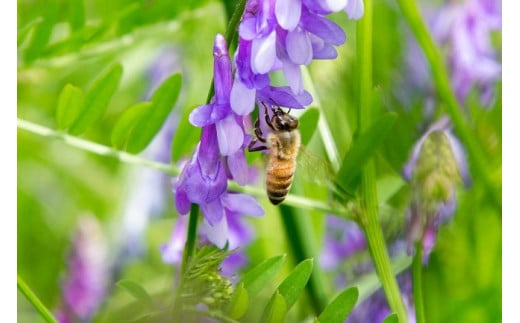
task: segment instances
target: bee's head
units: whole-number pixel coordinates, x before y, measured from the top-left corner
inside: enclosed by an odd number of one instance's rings
[[[298,119],[295,117],[283,111],[279,108],[273,111],[274,113],[272,117],[271,122],[275,130],[280,131],[288,131],[296,129],[298,126]]]

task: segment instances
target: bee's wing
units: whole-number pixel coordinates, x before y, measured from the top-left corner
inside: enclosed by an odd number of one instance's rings
[[[323,158],[315,153],[311,151],[302,145],[299,150],[297,161],[297,168],[296,172],[301,179],[312,182],[321,186],[328,186],[332,185],[334,177],[334,173],[331,164]]]

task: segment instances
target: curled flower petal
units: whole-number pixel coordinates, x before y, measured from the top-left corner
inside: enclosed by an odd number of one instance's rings
[[[255,216],[261,216],[264,214],[264,210],[262,208],[254,198],[248,195],[244,194],[237,193],[235,194],[229,193],[222,198],[222,202],[225,208],[232,212],[235,212],[241,214]]]
[[[207,105],[203,105],[198,107],[191,112],[189,116],[189,121],[195,126],[200,127],[204,127],[208,125],[213,124],[224,118],[228,115],[230,110],[229,105],[219,104],[211,104]]]
[[[311,62],[312,58],[312,47],[311,42],[305,31],[300,28],[296,28],[296,29],[287,33],[286,40],[286,46],[287,52],[289,57],[293,63],[303,65],[307,65]]]
[[[225,216],[221,216],[221,218],[213,223],[210,223],[208,217],[205,219],[209,221],[204,221],[201,227],[201,230],[206,237],[207,237],[209,241],[215,245],[220,248],[224,248],[228,239],[228,230],[227,219]]]
[[[246,185],[249,181],[249,168],[243,150],[239,150],[233,154],[232,154],[227,157],[227,163],[228,167],[233,179],[240,185]]]
[[[223,217],[224,219],[224,209],[222,205],[220,197],[213,200],[213,201],[205,203],[200,204],[202,212],[203,212],[205,218],[211,226],[215,225],[219,222],[220,222]]]
[[[223,156],[227,156],[233,154],[239,150],[242,145],[244,140],[244,136],[242,128],[238,124],[233,115],[229,115],[228,117],[216,123],[217,133],[218,145],[220,152]]]
[[[360,19],[364,14],[364,5],[363,0],[348,0],[347,7],[346,5],[345,11],[350,19],[355,19],[353,20]]]
[[[294,94],[289,87],[273,87],[269,86],[257,92],[257,96],[258,100],[272,104],[291,108],[295,108],[300,109],[312,103],[312,97],[306,90],[299,94]]]
[[[341,10],[347,6],[347,2],[351,2],[352,1],[344,0],[323,0],[322,5],[323,7],[332,12],[336,12]]]
[[[248,115],[253,111],[255,102],[256,90],[255,88],[249,88],[242,83],[238,77],[236,77],[233,86],[231,90],[230,99],[230,104],[232,109],[236,114],[241,115]]]
[[[191,203],[183,187],[179,187],[175,189],[175,204],[176,208],[179,213],[184,215],[188,213],[190,209],[191,205]]]
[[[346,39],[346,36],[342,28],[335,23],[321,16],[315,15],[308,13],[302,12],[302,18],[301,23],[304,28],[305,29],[326,41],[334,45],[340,45],[344,43]]]
[[[263,74],[269,72],[273,65],[275,61],[276,57],[276,49],[275,45],[276,37],[276,32],[274,31],[264,38],[255,39],[252,41],[251,56],[251,68],[254,73]]]
[[[254,17],[250,17],[243,20],[242,21],[239,26],[239,35],[242,39],[247,40],[253,40],[256,36],[256,18]]]
[[[301,0],[281,0],[283,1],[278,0],[275,4],[275,14],[279,25],[283,28],[287,30],[293,30],[297,25],[300,19],[301,11]]]
[[[301,73],[300,66],[289,61],[284,61],[283,72],[293,93],[297,94],[301,94],[304,90],[302,77]]]

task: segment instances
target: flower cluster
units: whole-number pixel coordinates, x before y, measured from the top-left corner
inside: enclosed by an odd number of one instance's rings
[[[435,244],[438,228],[440,224],[450,219],[455,210],[456,196],[456,187],[462,181],[468,185],[470,181],[467,164],[462,146],[450,131],[450,123],[448,117],[444,117],[432,125],[418,141],[413,149],[412,154],[403,171],[403,175],[411,184],[413,188],[412,201],[408,217],[408,234],[409,251],[411,252],[416,242],[421,242],[424,251],[422,260],[426,262]]]
[[[466,97],[473,86],[477,86],[483,104],[488,104],[493,97],[494,83],[501,78],[501,65],[498,61],[498,56],[491,42],[491,33],[501,29],[501,1],[479,0],[468,0],[462,3],[456,2],[450,2],[439,11],[432,23],[432,32],[438,42],[448,47],[448,62],[451,68],[451,81],[458,99],[462,102]]]
[[[312,102],[312,98],[308,92],[304,90],[300,66],[310,64],[313,59],[333,59],[337,57],[337,53],[334,47],[343,44],[346,39],[345,33],[339,26],[323,16],[344,9],[348,14],[350,18],[357,19],[363,15],[364,6],[361,0],[312,1],[290,0],[286,1],[260,0],[249,0],[246,5],[245,11],[239,29],[239,42],[237,52],[235,57],[236,73],[231,94],[231,108],[239,115],[247,115],[254,109],[255,101],[262,101],[292,108],[302,108]],[[282,70],[289,86],[275,87],[270,85],[269,73]]]
[[[361,0],[330,0],[326,1],[302,0],[279,1],[269,0],[248,0],[239,27],[239,40],[234,59],[234,73],[225,38],[221,34],[216,35],[213,49],[214,59],[214,96],[208,104],[197,107],[190,115],[189,119],[192,124],[202,129],[201,139],[192,157],[184,166],[178,179],[174,181],[175,205],[180,214],[188,213],[192,203],[198,204],[204,216],[202,229],[208,241],[222,248],[228,243],[233,248],[229,234],[239,215],[261,216],[264,212],[254,199],[242,194],[235,194],[227,191],[227,180],[232,179],[242,186],[250,182],[249,169],[245,159],[244,151],[251,139],[244,127],[250,122],[249,115],[253,110],[256,103],[263,102],[268,105],[278,105],[291,108],[303,108],[312,102],[312,96],[304,89],[300,69],[302,65],[308,65],[314,59],[334,59],[337,55],[335,47],[345,42],[346,36],[341,28],[324,16],[344,9],[350,18],[357,19],[362,16],[364,8]],[[282,70],[289,86],[271,86],[270,73]],[[166,245],[163,250],[166,254],[169,249]],[[178,259],[170,255],[165,258]]]
[[[68,274],[62,285],[63,298],[61,307],[57,315],[60,322],[65,322],[90,321],[93,315],[102,302],[105,296],[107,291],[110,272],[107,246],[103,237],[100,225],[94,217],[88,216],[84,216],[79,219],[77,231],[74,236],[73,245],[68,262]]]

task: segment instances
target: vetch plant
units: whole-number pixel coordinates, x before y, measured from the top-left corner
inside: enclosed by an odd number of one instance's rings
[[[366,0],[258,0],[174,2],[161,0],[151,2],[131,1],[102,6],[81,1],[36,3],[21,0],[18,4],[18,187],[17,260],[20,321],[96,321],[277,322],[394,322],[501,321],[501,239],[501,10],[499,4],[477,0],[440,3],[437,11],[420,13],[423,2],[400,0],[396,4]],[[297,118],[301,147],[331,165],[326,177],[319,164],[291,166],[283,186],[272,181],[266,186],[267,166],[281,169],[282,163],[268,163],[268,157],[282,158],[276,138],[293,135],[283,123]],[[416,55],[408,56],[408,43],[400,28],[408,26],[417,42]],[[86,229],[80,214],[96,214],[99,230]],[[270,203],[265,188],[284,196],[278,205]],[[105,237],[103,244],[92,243],[97,230]],[[412,57],[426,57],[420,66]],[[82,228],[72,241],[78,222]],[[255,152],[270,148],[269,155]]]

